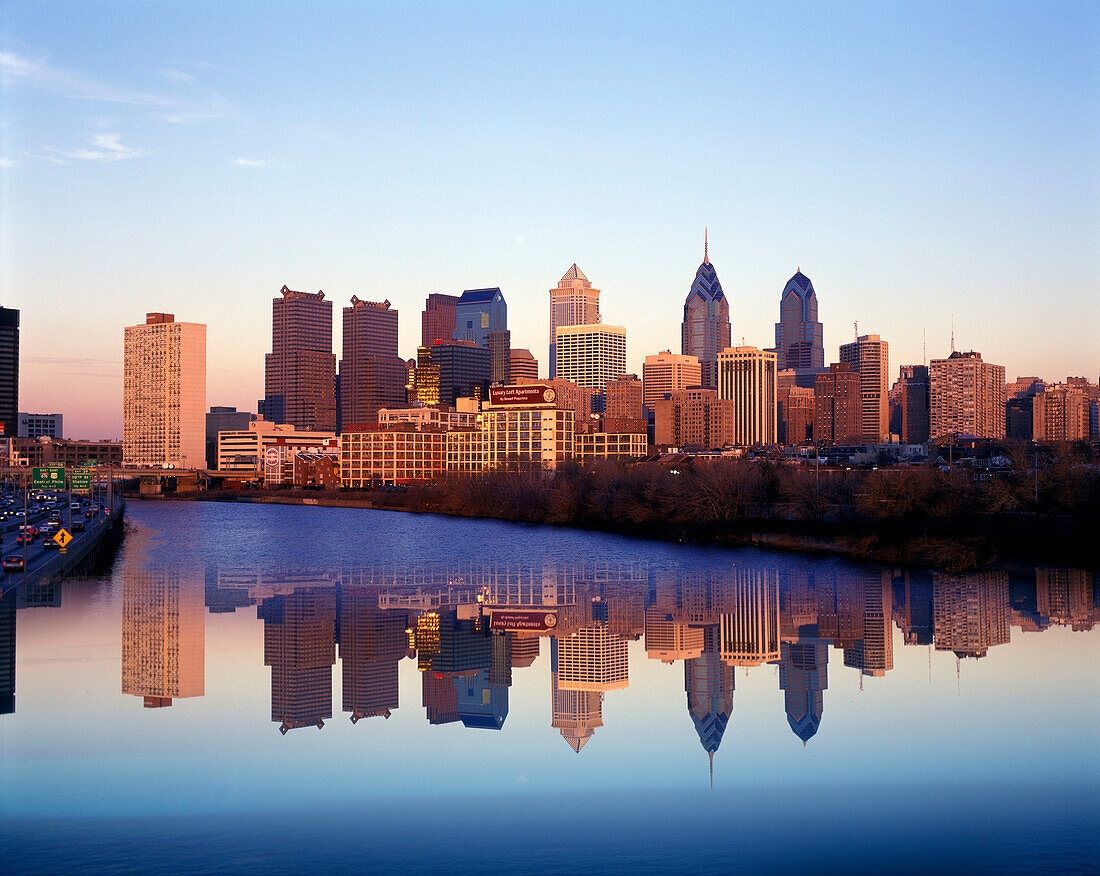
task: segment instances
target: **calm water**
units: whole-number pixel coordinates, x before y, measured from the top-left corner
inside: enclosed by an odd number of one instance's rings
[[[958,577],[748,551],[719,551],[501,523],[338,509],[133,502],[122,551],[108,576],[34,589],[8,582],[0,606],[0,718],[0,868],[4,872],[186,872],[501,871],[765,872],[1096,871],[1100,831],[1098,583],[1092,572],[1065,568]]]

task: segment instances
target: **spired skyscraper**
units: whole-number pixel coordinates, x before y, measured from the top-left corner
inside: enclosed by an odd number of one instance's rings
[[[702,387],[717,388],[718,382],[717,356],[719,352],[729,347],[731,335],[729,315],[729,308],[715,270],[709,259],[709,247],[705,230],[704,259],[697,272],[684,306],[684,317],[682,327],[682,354],[698,357],[701,367]]]
[[[551,379],[557,377],[556,338],[556,329],[561,326],[597,324],[601,322],[599,307],[600,290],[593,288],[591,283],[574,262],[554,288],[549,290],[550,295],[549,368],[548,374]]]
[[[822,325],[818,320],[818,304],[815,291],[809,278],[796,269],[796,273],[792,276],[783,289],[780,306],[780,322],[775,324],[775,348],[779,370],[793,369],[800,374],[811,373],[824,368],[823,337]]]

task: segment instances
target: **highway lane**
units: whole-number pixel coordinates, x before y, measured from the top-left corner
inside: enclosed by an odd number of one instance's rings
[[[14,526],[4,532],[0,544],[0,557],[25,557],[25,568],[21,570],[0,572],[0,579],[5,589],[22,579],[33,579],[52,561],[58,557],[59,550],[45,548],[41,533],[31,545],[24,546],[16,543],[17,529],[20,521],[16,521]],[[86,505],[79,512],[66,509],[62,512],[62,527],[72,535],[74,539],[67,545],[67,553],[75,553],[86,541],[98,539],[110,524],[107,512],[96,512],[92,518],[85,517]],[[31,518],[31,524],[42,530],[52,509],[47,509],[42,513]],[[85,528],[84,532],[73,531],[72,519],[83,521]]]

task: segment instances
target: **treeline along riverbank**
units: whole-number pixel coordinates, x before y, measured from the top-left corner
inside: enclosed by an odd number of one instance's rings
[[[178,498],[341,505],[499,519],[613,532],[646,538],[732,546],[759,545],[889,563],[914,564],[961,571],[996,565],[1042,562],[1093,567],[1100,563],[1100,468],[1069,454],[1038,470],[1020,466],[1011,473],[988,474],[934,468],[823,471],[736,459],[673,467],[604,463],[582,466],[568,464],[549,474],[520,468],[445,477],[430,485],[362,492],[281,490],[179,494]]]

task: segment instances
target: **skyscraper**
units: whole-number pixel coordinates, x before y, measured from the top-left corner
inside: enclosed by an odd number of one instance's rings
[[[290,290],[285,284],[272,303],[272,352],[265,356],[265,399],[259,402],[259,414],[271,422],[291,424],[299,428],[333,432],[336,428],[335,380],[336,360],[332,350],[332,302],[325,299],[323,291],[312,293]]]
[[[771,445],[777,441],[777,386],[776,353],[749,346],[737,346],[720,351],[718,358],[719,379],[718,398],[732,400],[732,427],[731,443],[738,446]]]
[[[705,233],[704,259],[699,267],[684,305],[684,317],[682,325],[682,354],[697,357],[701,367],[701,385],[711,388],[717,388],[717,354],[731,345],[729,308],[715,270],[709,260],[709,248]]]
[[[205,461],[206,370],[206,325],[175,322],[173,314],[147,313],[146,324],[126,327],[124,333],[123,457],[125,465],[150,466],[201,467]]]
[[[840,346],[840,362],[849,364],[860,377],[860,397],[862,441],[875,443],[889,440],[888,361],[888,343],[876,335],[870,334],[858,337],[855,341]]]
[[[601,324],[584,324],[557,327],[556,371],[558,377],[594,390],[597,394],[593,401],[593,412],[603,412],[606,384],[626,372],[626,333],[624,327]]]
[[[438,293],[433,293],[428,295],[422,317],[422,335],[421,346],[429,347],[435,343],[451,341],[455,328],[455,308],[459,300],[458,296],[449,295]]]
[[[646,356],[643,363],[643,400],[646,407],[653,411],[657,402],[670,392],[702,386],[702,371],[698,357],[689,355],[673,354],[667,350],[656,354]]]
[[[824,367],[823,338],[822,324],[818,320],[818,303],[812,282],[797,269],[783,289],[780,306],[780,322],[775,324],[775,347],[779,369],[794,369],[800,373],[811,373]]]
[[[480,347],[488,347],[488,333],[492,331],[504,331],[508,329],[507,314],[507,306],[500,289],[495,287],[464,291],[455,305],[455,327],[451,339],[459,341],[471,341]]]
[[[896,420],[897,432],[903,444],[920,444],[928,441],[930,424],[930,391],[929,370],[927,366],[914,365],[912,366],[901,366],[898,379],[891,392],[896,396],[896,416],[892,415],[892,421]]]
[[[511,348],[509,353],[510,361],[510,381],[515,383],[522,379],[538,380],[538,362],[529,350],[521,348]]]
[[[487,343],[490,353],[490,383],[509,384],[511,380],[510,331],[506,329],[490,331],[487,335]]]
[[[964,352],[953,352],[947,359],[932,359],[930,365],[931,428],[930,436],[933,441],[956,435],[966,434],[981,438],[1003,438],[1005,433],[1005,367],[983,362],[980,352]]]
[[[607,399],[605,412],[608,418],[644,420],[643,393],[643,384],[635,374],[624,374],[609,382],[606,387]]]
[[[0,307],[0,438],[13,438],[17,436],[18,426],[17,420],[19,401],[19,339],[20,311],[16,309]]]
[[[343,347],[340,365],[339,421],[341,432],[351,425],[376,422],[378,409],[386,407],[402,407],[406,402],[405,386],[407,379],[406,364],[398,355],[398,310],[391,309],[389,300],[380,303],[361,300],[353,295],[350,307],[343,308]]]
[[[549,355],[549,378],[557,377],[556,338],[556,329],[560,326],[596,324],[600,322],[599,301],[600,290],[593,288],[591,283],[574,263],[558,282],[557,287],[549,290],[550,298]]]

